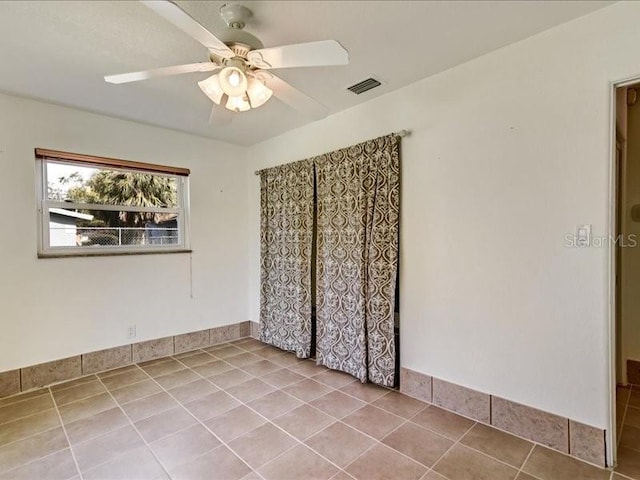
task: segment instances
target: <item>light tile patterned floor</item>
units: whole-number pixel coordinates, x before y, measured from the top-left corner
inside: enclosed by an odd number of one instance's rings
[[[242,340],[110,371],[13,397],[0,399],[0,479],[75,479],[180,480],[217,479],[232,480],[341,479],[510,480],[611,480],[613,474],[532,443],[383,388],[361,384],[349,376],[321,367],[251,339]],[[624,444],[640,439],[631,423]]]
[[[617,424],[618,464],[616,470],[617,474],[622,474],[614,477],[615,480],[626,478],[640,479],[640,386],[634,385],[635,386],[617,387],[617,406],[616,410],[617,418]]]

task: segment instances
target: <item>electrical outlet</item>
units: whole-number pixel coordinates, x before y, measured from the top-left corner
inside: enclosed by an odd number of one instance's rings
[[[132,325],[128,327],[127,332],[127,338],[135,338],[136,336],[136,325]]]
[[[591,242],[591,224],[579,224],[577,227],[577,236],[576,234],[577,242],[577,247],[586,247],[590,246]]]

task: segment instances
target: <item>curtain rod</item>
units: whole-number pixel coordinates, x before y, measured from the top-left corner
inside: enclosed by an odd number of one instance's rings
[[[396,136],[401,137],[409,136],[411,133],[411,131],[406,129],[403,129],[395,133]],[[260,175],[261,170],[259,170],[254,172],[255,175]]]

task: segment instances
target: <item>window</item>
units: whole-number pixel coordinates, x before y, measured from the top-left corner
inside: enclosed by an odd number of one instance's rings
[[[38,164],[38,193],[39,235],[38,256],[45,257],[67,255],[92,255],[173,252],[187,251],[189,247],[188,238],[188,180],[189,170],[185,169],[41,149],[36,149],[36,160]]]

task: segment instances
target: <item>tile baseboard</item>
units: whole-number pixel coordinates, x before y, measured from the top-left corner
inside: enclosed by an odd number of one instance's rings
[[[492,413],[491,424],[497,428],[507,431],[564,453],[569,453],[569,419],[521,404],[493,395],[491,399],[492,407]]]
[[[580,423],[576,421],[521,404],[490,394],[478,391],[405,368],[401,368],[400,379],[400,391],[404,394],[454,412],[471,419],[537,443],[598,466],[604,468],[607,462],[606,455],[605,430]]]
[[[7,371],[0,373],[0,397],[8,396],[20,393],[21,389],[21,372],[19,368],[15,370]]]
[[[250,330],[250,336],[255,339],[259,340],[260,334],[260,323],[251,321],[249,326]]]
[[[427,403],[433,403],[432,388],[432,377],[406,368],[400,368],[400,391],[404,394]]]
[[[483,393],[436,378],[432,376],[432,388],[433,404],[456,412],[462,415],[476,420],[482,423],[491,424],[491,396],[487,394]]]
[[[92,374],[137,363],[235,340],[253,335],[255,322],[245,321],[238,323],[139,342],[87,353],[0,373],[0,398],[6,397]]]

